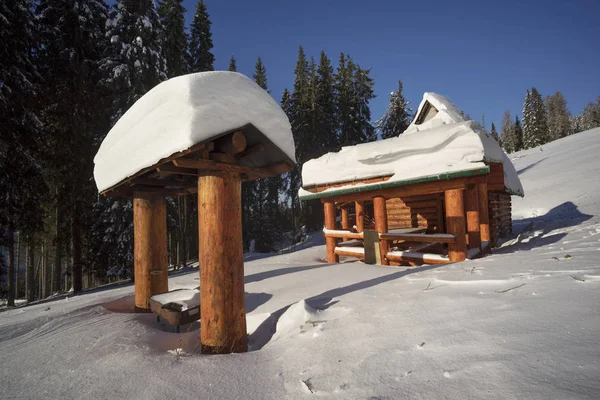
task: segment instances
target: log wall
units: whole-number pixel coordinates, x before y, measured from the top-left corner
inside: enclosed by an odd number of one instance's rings
[[[443,211],[442,198],[443,194],[432,194],[434,195],[403,197],[405,198],[392,198],[387,200],[387,211],[388,225],[389,229],[404,228],[427,228],[429,232],[443,232]]]
[[[500,192],[492,192],[490,191],[488,195],[489,205],[489,211],[490,229],[492,245],[495,246],[499,237],[512,233],[512,218],[511,197],[509,194]]]

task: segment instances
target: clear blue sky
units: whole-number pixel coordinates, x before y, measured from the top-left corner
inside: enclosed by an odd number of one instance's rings
[[[433,91],[447,96],[478,121],[484,112],[488,130],[492,121],[499,127],[504,109],[520,115],[526,89],[535,86],[544,96],[559,90],[566,96],[571,113],[579,115],[585,105],[600,96],[600,0],[480,0],[476,1],[326,0],[287,1],[283,0],[204,0],[211,18],[216,69],[227,69],[231,54],[237,59],[239,72],[251,76],[257,56],[261,56],[267,68],[269,87],[274,98],[279,101],[284,88],[291,89],[298,48],[301,44],[308,55],[317,58],[324,49],[336,67],[340,52],[349,53],[364,68],[372,68],[377,98],[371,102],[372,118],[378,119],[387,106],[390,92],[396,89],[398,78],[403,81],[406,97],[416,109],[424,91]],[[193,17],[198,0],[184,0],[188,21]]]

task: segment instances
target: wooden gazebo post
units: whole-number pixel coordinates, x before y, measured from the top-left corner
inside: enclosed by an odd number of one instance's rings
[[[199,257],[201,301],[201,326],[200,333],[202,352],[215,354],[247,351],[248,346],[245,313],[244,270],[242,238],[241,199],[241,181],[239,173],[224,171],[206,171],[199,174],[198,181]]]
[[[134,192],[133,208],[134,222],[134,263],[135,307],[136,311],[150,311],[149,299],[153,295],[168,292],[167,224],[165,196],[162,192],[146,193]]]

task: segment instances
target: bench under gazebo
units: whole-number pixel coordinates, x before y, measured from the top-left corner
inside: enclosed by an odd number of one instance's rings
[[[414,120],[399,137],[342,148],[340,152],[330,153],[304,163],[302,173],[303,187],[298,194],[301,200],[321,199],[324,209],[327,262],[338,262],[340,256],[356,257],[370,263],[401,265],[437,264],[461,261],[484,254],[494,247],[499,237],[512,231],[511,195],[524,196],[523,189],[513,165],[494,138],[476,121],[467,120],[463,112],[445,97],[432,93],[425,93]]]
[[[104,196],[126,196],[134,199],[134,274],[136,311],[150,311],[151,297],[158,294],[153,304],[175,304],[168,295],[167,223],[165,197],[198,194],[201,345],[203,353],[247,352],[241,207],[241,182],[274,176],[290,170],[295,165],[295,147],[288,118],[274,99],[254,82],[242,74],[231,72],[206,72],[177,77],[159,84],[136,102],[119,120],[105,138],[95,158],[94,176],[99,190]],[[176,315],[177,309],[156,309],[158,314],[175,324],[197,317],[193,305],[184,304],[179,311],[186,311],[186,315]],[[182,291],[173,292],[173,300],[182,297]]]

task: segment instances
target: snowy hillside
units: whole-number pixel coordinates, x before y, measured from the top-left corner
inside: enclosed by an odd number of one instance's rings
[[[178,335],[172,327],[157,322],[153,315],[131,313],[133,286],[125,285],[0,313],[0,386],[3,398],[241,398],[274,399],[323,397],[353,398],[600,398],[600,177],[600,128],[567,137],[544,146],[511,155],[527,196],[513,199],[515,235],[487,258],[450,265],[403,268],[372,266],[356,262],[328,265],[321,262],[325,247],[319,245],[285,255],[256,258],[246,263],[246,293],[251,353],[205,357],[194,352],[198,342],[198,323],[189,325]],[[169,288],[198,287],[198,268],[170,277]]]

